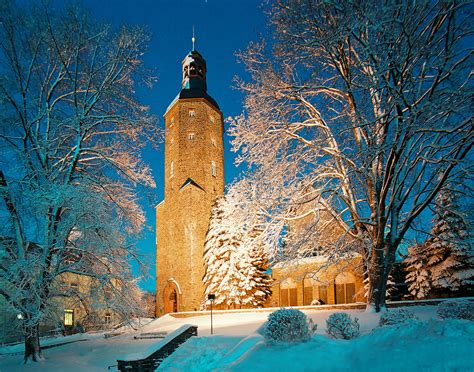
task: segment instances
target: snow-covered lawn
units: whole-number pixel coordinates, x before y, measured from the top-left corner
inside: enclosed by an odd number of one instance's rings
[[[350,341],[329,339],[326,335],[326,318],[336,310],[315,310],[305,311],[318,325],[317,333],[310,342],[288,346],[267,346],[258,332],[270,313],[253,312],[214,314],[214,335],[210,336],[210,316],[175,318],[168,315],[154,321],[143,327],[140,332],[172,331],[185,324],[194,324],[198,326],[199,336],[190,339],[164,361],[158,370],[171,371],[209,371],[213,370],[260,371],[314,371],[323,369],[329,371],[436,371],[471,371],[474,364],[474,322],[455,320],[443,321],[436,318],[436,306],[409,307],[423,322],[413,321],[402,327],[391,327],[377,328],[378,315],[358,310],[346,310],[351,315],[359,318],[362,336]],[[104,371],[110,365],[116,365],[116,360],[141,351],[160,340],[133,340],[133,331],[120,336],[105,339],[102,334],[71,336],[72,339],[82,339],[86,340],[44,350],[44,361],[26,366],[22,365],[22,355],[5,354],[21,350],[0,347],[0,371]],[[67,338],[56,341],[64,342]]]

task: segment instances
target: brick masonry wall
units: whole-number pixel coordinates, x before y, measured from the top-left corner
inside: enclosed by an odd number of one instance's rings
[[[166,133],[165,138],[165,199],[156,208],[156,286],[157,290],[156,313],[159,317],[165,310],[165,288],[170,285],[178,290],[178,311],[192,311],[200,308],[204,290],[202,283],[204,269],[202,255],[212,207],[216,198],[224,193],[224,157],[223,134],[223,118],[221,113],[205,99],[179,99],[165,114]],[[190,184],[181,188],[189,177],[202,188]],[[212,161],[215,161],[215,175],[212,174]],[[189,115],[189,110],[194,110],[194,116]]]

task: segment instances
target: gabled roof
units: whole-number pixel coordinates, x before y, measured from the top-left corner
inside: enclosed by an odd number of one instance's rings
[[[180,188],[180,190],[184,189],[186,186],[191,185],[192,185],[202,190],[203,191],[205,191],[204,188],[203,188],[193,180],[190,178],[188,178],[183,184]]]

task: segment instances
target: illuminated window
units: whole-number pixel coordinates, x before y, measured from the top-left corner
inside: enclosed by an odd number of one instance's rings
[[[336,288],[335,295],[336,296],[335,303],[338,304],[352,303],[356,301],[355,294],[355,277],[350,273],[340,273],[336,278],[334,283]]]
[[[172,117],[170,121],[170,124],[168,125],[172,126],[174,123],[174,117]]]
[[[170,177],[171,179],[174,175],[174,162],[171,162],[170,167]]]
[[[211,144],[214,146],[216,146],[216,143],[214,138],[211,138]]]
[[[211,166],[211,172],[212,176],[216,177],[216,165],[215,161],[212,161]]]
[[[74,311],[69,309],[65,309],[64,312],[64,325],[67,326],[71,326],[73,325]]]
[[[193,141],[194,141],[195,137],[195,134],[193,133],[188,133],[188,140]]]
[[[170,145],[174,145],[174,138],[171,138],[170,143]]]
[[[210,123],[213,124],[215,123],[215,119],[214,116],[210,116]]]
[[[280,284],[280,305],[281,307],[290,306],[297,306],[297,287],[296,282],[291,278],[289,278],[285,280]]]
[[[194,118],[195,116],[195,110],[193,109],[189,109],[188,114],[190,118]]]

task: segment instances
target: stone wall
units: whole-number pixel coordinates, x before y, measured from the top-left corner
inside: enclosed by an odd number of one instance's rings
[[[193,99],[180,99],[174,103],[165,115],[166,134],[165,139],[165,199],[156,208],[156,285],[157,291],[156,312],[157,316],[170,311],[191,311],[200,309],[204,291],[202,280],[204,274],[203,255],[204,244],[210,218],[211,210],[216,198],[224,193],[224,165],[223,122],[222,113],[205,99],[197,98]],[[169,302],[171,297],[176,299],[176,309]],[[194,113],[190,114],[191,109]]]

